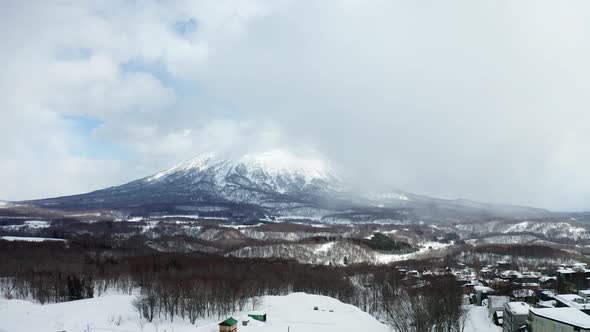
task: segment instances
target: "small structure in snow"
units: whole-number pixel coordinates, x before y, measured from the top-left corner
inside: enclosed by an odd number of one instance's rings
[[[266,313],[258,311],[252,311],[247,315],[253,319],[263,322],[266,322],[267,318],[267,317]]]
[[[224,322],[219,323],[219,332],[233,332],[237,331],[237,329],[238,321],[232,317],[230,317],[223,321]]]

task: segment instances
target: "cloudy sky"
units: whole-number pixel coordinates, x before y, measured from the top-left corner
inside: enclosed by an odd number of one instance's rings
[[[8,0],[0,1],[0,198],[15,200],[77,193],[117,184],[154,173],[206,151],[237,154],[279,147],[321,153],[360,182],[386,184],[412,192],[447,198],[461,197],[484,201],[531,205],[553,209],[590,209],[590,3],[586,1],[435,1],[354,0],[330,1],[280,0],[206,1],[82,1]]]

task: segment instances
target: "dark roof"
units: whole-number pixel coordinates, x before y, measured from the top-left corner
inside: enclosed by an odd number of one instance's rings
[[[224,321],[218,324],[221,326],[232,326],[237,324],[239,322],[231,316]]]

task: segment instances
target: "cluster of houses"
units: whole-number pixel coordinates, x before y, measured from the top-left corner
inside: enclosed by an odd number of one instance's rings
[[[510,269],[511,263],[502,261],[495,266],[486,266],[477,274],[470,269],[454,273],[462,283],[465,296],[465,301],[478,306],[486,306],[489,312],[488,316],[498,325],[502,326],[504,332],[521,331],[537,332],[554,331],[590,331],[590,275],[590,271],[584,263],[578,263],[567,266],[560,266],[555,272],[550,275],[543,270],[537,271],[516,271]]]
[[[494,266],[486,266],[477,273],[470,267],[458,270],[444,269],[425,271],[410,270],[397,266],[398,271],[409,279],[426,277],[430,275],[453,273],[463,288],[465,304],[487,307],[488,317],[496,324],[502,326],[504,332],[522,331],[533,332],[557,331],[564,332],[575,331],[590,332],[590,270],[585,263],[578,263],[562,266],[550,273],[543,268],[536,271],[513,270],[510,262],[500,261]],[[219,324],[219,332],[236,332],[239,324],[246,326],[252,321],[266,322],[266,314],[261,312],[251,312],[240,320],[230,317]]]

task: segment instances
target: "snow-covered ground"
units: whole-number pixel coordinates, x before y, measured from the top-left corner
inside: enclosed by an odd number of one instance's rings
[[[376,252],[375,253],[376,262],[379,264],[387,264],[393,262],[414,259],[423,258],[431,254],[435,254],[437,251],[442,250],[450,246],[450,243],[431,242],[421,243],[419,251],[406,254],[388,254]]]
[[[316,254],[318,252],[327,252],[334,247],[335,243],[336,242],[328,242],[326,243],[321,245],[316,249],[315,250]]]
[[[218,226],[225,228],[231,228],[239,230],[245,228],[254,228],[263,225],[263,223],[259,223],[255,224],[221,224]]]
[[[9,236],[2,236],[0,239],[8,241],[20,241],[33,242],[54,241],[65,241],[67,240],[55,238],[32,237]]]
[[[10,225],[0,226],[1,231],[2,230],[9,231],[30,231],[32,232],[39,229],[47,228],[50,226],[50,222],[42,220],[27,220],[22,224],[14,225]]]
[[[210,332],[218,331],[218,323],[222,320],[215,318],[197,320],[196,326],[176,318],[174,322],[160,320],[156,322],[140,324],[139,314],[135,311],[131,303],[134,297],[126,295],[107,295],[98,298],[54,304],[42,305],[20,300],[8,300],[0,299],[0,332],[53,332],[58,331],[83,332],[89,327],[91,331],[132,332],[139,331]],[[238,331],[252,331],[263,332],[272,331],[311,332],[337,331],[346,332],[370,331],[379,332],[391,331],[389,327],[381,323],[368,314],[353,306],[329,297],[299,293],[295,293],[285,296],[267,296],[262,298],[262,303],[256,310],[267,313],[267,323],[251,320],[248,326],[242,326],[242,320],[247,318],[247,311],[235,313],[233,317],[239,320]],[[313,310],[316,305],[319,310]]]
[[[493,323],[492,319],[488,317],[488,308],[484,306],[475,306],[471,305],[464,307],[469,310],[467,314],[468,315],[465,322],[465,332],[498,332],[502,331],[502,327],[498,326]]]

